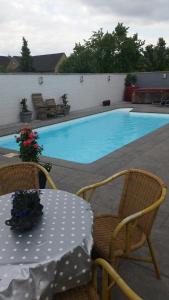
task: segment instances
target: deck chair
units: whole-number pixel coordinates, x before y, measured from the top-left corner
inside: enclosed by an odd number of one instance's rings
[[[30,162],[22,162],[20,163],[8,165],[4,165],[0,166],[0,195],[2,195],[20,190],[35,189],[39,189],[39,172],[41,172],[46,176],[47,182],[50,188],[55,189],[56,189],[56,187],[52,179],[46,169],[44,168],[40,165],[36,163]]]
[[[56,99],[46,99],[45,103],[46,103],[47,106],[51,113],[53,113],[54,116],[61,115],[65,115],[64,106],[62,105],[56,105],[55,100]]]
[[[43,120],[48,118],[46,117],[55,117],[56,113],[54,108],[53,105],[49,105],[44,101],[41,93],[36,93],[38,94],[32,94],[32,101],[34,105],[36,111],[37,117],[37,118]],[[50,98],[49,100],[51,100]]]
[[[125,282],[117,272],[104,260],[100,258],[95,261],[94,266],[93,278],[92,282],[85,286],[78,287],[61,293],[56,294],[53,298],[53,300],[109,300],[111,296],[111,287],[115,284],[119,287],[122,292],[127,298],[127,299],[134,300],[144,300],[136,294]],[[97,289],[97,274],[98,268],[101,269],[102,273],[101,290],[101,295],[98,294]],[[115,299],[114,296],[113,299]]]
[[[37,120],[38,119],[42,120],[47,119],[48,112],[48,108],[44,101],[43,102],[42,94],[40,93],[35,93],[37,94],[32,94],[32,100],[36,113]]]
[[[105,185],[122,176],[124,176],[124,181],[118,214],[116,215],[109,214],[105,215],[96,216],[94,223],[93,235],[94,239],[94,249],[99,256],[109,261],[113,266],[117,266],[120,257],[124,258],[152,263],[154,266],[157,278],[160,279],[160,273],[151,242],[150,235],[153,224],[159,207],[166,197],[166,187],[162,180],[156,176],[143,170],[135,169],[128,169],[120,172],[100,182],[83,188],[78,191],[76,195],[80,196],[89,201],[91,200],[96,189]],[[147,241],[148,249],[149,247],[150,256],[145,258],[130,255],[133,251],[143,246]]]

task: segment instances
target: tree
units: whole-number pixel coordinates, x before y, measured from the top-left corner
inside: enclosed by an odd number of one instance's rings
[[[33,71],[32,62],[32,58],[30,53],[31,53],[28,47],[28,43],[24,37],[23,38],[23,44],[21,50],[21,56],[22,54],[21,61],[21,70],[24,72],[29,72]]]
[[[0,73],[6,73],[7,71],[5,66],[4,65],[0,65]]]
[[[159,38],[156,46],[154,46],[151,44],[146,46],[144,53],[144,60],[145,70],[148,71],[164,71],[169,69],[169,48],[166,47],[166,43],[164,39],[163,38]]]
[[[113,33],[113,36],[115,40],[116,49],[115,53],[114,62],[114,72],[133,72],[142,70],[143,53],[143,49],[144,41],[139,40],[137,34],[132,35],[134,36],[128,37],[128,30],[129,28],[124,26],[123,23],[118,23]]]
[[[92,73],[99,72],[97,73],[116,72],[130,72],[140,70],[142,70],[143,48],[144,42],[138,39],[137,33],[131,37],[128,37],[128,27],[124,27],[123,23],[118,23],[115,29],[112,33],[104,33],[102,29],[98,30],[97,32],[93,32],[92,36],[87,41],[85,40],[83,45],[79,44],[75,44],[73,52],[61,66],[59,72],[69,72],[75,73],[87,72]]]

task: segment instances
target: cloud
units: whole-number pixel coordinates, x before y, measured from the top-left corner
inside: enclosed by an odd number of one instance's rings
[[[136,0],[131,2],[120,0],[109,0],[105,1],[101,0],[37,0],[0,0],[1,4],[0,17],[0,38],[1,42],[0,47],[0,55],[20,55],[23,35],[28,41],[28,45],[33,55],[49,53],[64,52],[68,54],[72,51],[76,42],[83,42],[84,39],[88,39],[92,34],[92,32],[97,30],[102,27],[104,31],[113,31],[118,22],[123,22],[125,26],[130,26],[130,33],[134,33],[138,32],[140,38],[148,42],[156,43],[158,37],[163,36],[168,41],[167,21],[168,22],[167,0],[156,0],[152,1],[148,0]]]
[[[106,0],[108,1],[100,0],[80,0],[81,2],[94,10],[101,11],[99,12],[110,14],[117,15],[120,17],[130,17],[139,19],[142,23],[145,20],[153,22],[159,21],[164,22],[168,22],[168,0],[136,0],[129,3],[129,1],[119,0]]]

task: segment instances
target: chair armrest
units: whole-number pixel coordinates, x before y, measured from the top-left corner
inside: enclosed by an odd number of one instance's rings
[[[105,296],[108,291],[109,294],[112,286],[113,286],[111,282],[110,282],[111,280],[117,284],[120,289],[123,293],[125,295],[129,298],[127,299],[136,300],[144,300],[136,294],[127,284],[122,278],[116,271],[108,262],[101,258],[95,260],[95,266],[100,266],[103,270],[102,285],[103,289],[106,289],[107,291],[103,291],[103,300],[104,298],[104,294]],[[109,279],[109,280],[106,279],[110,278]],[[109,283],[109,284],[107,283],[108,281]]]
[[[108,183],[116,179],[121,176],[126,175],[128,172],[128,170],[124,170],[124,171],[119,172],[108,178],[94,184],[92,184],[88,186],[86,186],[82,188],[77,192],[76,191],[76,195],[83,198],[87,201],[90,201],[91,200],[93,195],[96,188],[103,186]],[[86,193],[86,192],[90,191],[91,191],[91,193],[88,198],[87,200]]]
[[[166,194],[167,192],[167,188],[165,186],[162,188],[162,192],[160,198],[155,202],[151,205],[144,209],[125,218],[117,225],[113,232],[112,237],[112,238],[116,238],[117,234],[121,231],[122,228],[128,224],[133,222],[137,220],[139,218],[149,213],[158,208],[165,199]]]

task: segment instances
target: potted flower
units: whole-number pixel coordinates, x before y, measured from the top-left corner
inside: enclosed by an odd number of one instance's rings
[[[130,73],[126,75],[125,82],[124,98],[124,101],[130,101],[132,100],[132,96],[135,91],[138,87],[136,85],[137,80],[137,76],[134,74]]]
[[[20,157],[22,161],[27,162],[32,162],[39,163],[40,160],[39,157],[41,155],[43,148],[43,147],[38,144],[37,141],[39,137],[37,132],[28,127],[24,128],[22,128],[19,132],[19,136],[16,136],[16,141],[19,145],[20,153]],[[39,177],[39,182],[40,188],[45,188],[46,180],[46,176],[40,170]],[[44,164],[40,163],[48,172],[50,171],[52,166],[50,163],[46,163]]]
[[[20,110],[20,121],[26,123],[24,122],[29,123],[31,121],[32,117],[32,111],[28,110],[27,104],[27,100],[28,99],[24,98],[20,101],[21,112]]]
[[[63,104],[64,110],[64,114],[67,115],[69,113],[70,109],[70,105],[68,103],[68,99],[67,101],[68,95],[66,93],[61,96],[61,97]]]

